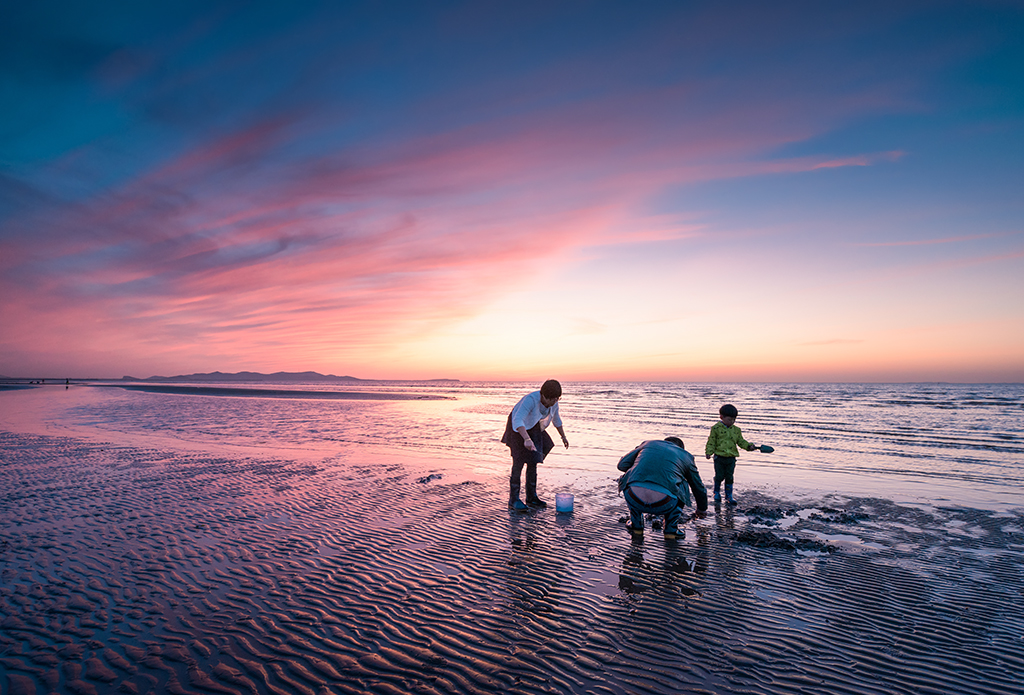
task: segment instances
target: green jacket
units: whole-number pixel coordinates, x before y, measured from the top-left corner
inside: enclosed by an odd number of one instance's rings
[[[713,455],[729,457],[739,456],[738,447],[748,451],[753,446],[744,439],[738,426],[734,425],[727,427],[720,420],[711,429],[704,453],[709,456]]]

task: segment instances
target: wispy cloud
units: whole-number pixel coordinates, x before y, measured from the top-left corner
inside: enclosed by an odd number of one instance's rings
[[[812,169],[835,168],[851,166],[869,166],[882,162],[896,162],[907,153],[900,151],[892,151],[890,152],[878,153],[866,155],[859,155],[836,159],[832,159],[818,163],[811,167]]]
[[[91,52],[86,65],[65,65],[50,49],[46,75],[18,104],[45,113],[0,165],[0,347],[18,354],[62,354],[61,335],[71,325],[86,348],[164,365],[195,358],[198,371],[286,359],[317,359],[316,368],[337,354],[378,360],[392,345],[416,344],[433,330],[473,317],[525,287],[550,287],[554,307],[559,296],[596,297],[608,288],[605,278],[572,275],[582,287],[561,286],[566,268],[596,257],[631,264],[622,306],[651,306],[666,289],[688,293],[691,306],[710,304],[718,280],[691,284],[696,266],[755,295],[817,265],[823,237],[793,241],[791,229],[805,206],[797,194],[805,186],[861,174],[909,170],[928,153],[928,143],[870,125],[889,115],[921,113],[937,72],[968,49],[903,32],[914,7],[868,11],[746,6],[740,21],[719,9],[653,5],[587,18],[554,6],[479,9],[409,6],[416,22],[357,8],[273,9],[270,17],[243,8],[136,18],[145,31],[125,29],[132,23],[80,27]],[[873,229],[896,240],[872,242],[864,231],[845,242],[853,246],[965,245],[971,258],[1014,254],[977,245],[1004,236],[994,223],[970,228],[977,233],[916,240]],[[791,264],[751,279],[749,257],[759,250],[735,245],[743,229],[763,229],[761,247]],[[572,334],[601,336],[619,320],[607,306],[570,311]],[[730,192],[714,205],[682,201],[681,193],[713,186]],[[752,197],[779,201],[762,220],[751,212]],[[49,36],[41,24],[20,49],[32,53]],[[867,193],[840,187],[826,192],[846,201]],[[652,254],[665,271],[644,276]],[[814,222],[822,229],[835,222],[827,212]],[[800,345],[856,344],[840,338]]]
[[[800,346],[821,346],[844,345],[853,345],[865,342],[863,339],[846,339],[838,338],[836,339],[831,339],[815,341],[808,341],[797,343]]]
[[[891,247],[914,246],[924,246],[948,244],[970,243],[984,240],[1004,238],[1024,234],[1021,230],[1012,232],[980,234],[928,239],[899,240],[879,242],[854,242],[849,245],[864,247]]]

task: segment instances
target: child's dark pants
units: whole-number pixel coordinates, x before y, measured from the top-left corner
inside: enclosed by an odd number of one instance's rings
[[[736,465],[736,457],[728,457],[715,455],[713,459],[715,472],[714,481],[716,490],[723,480],[726,485],[733,485],[734,481],[734,473]]]

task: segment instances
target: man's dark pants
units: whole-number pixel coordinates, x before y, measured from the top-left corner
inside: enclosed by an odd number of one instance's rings
[[[640,530],[644,529],[644,514],[650,514],[655,516],[664,515],[665,519],[664,532],[669,533],[678,533],[678,525],[682,515],[677,499],[667,495],[651,504],[646,503],[634,494],[628,486],[623,494],[630,510],[630,525],[635,529]]]

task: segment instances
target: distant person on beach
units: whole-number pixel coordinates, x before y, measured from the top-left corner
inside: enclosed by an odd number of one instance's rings
[[[739,446],[748,451],[756,450],[757,446],[748,442],[743,438],[740,428],[734,424],[739,412],[737,408],[729,403],[719,408],[720,421],[711,428],[705,451],[707,460],[714,457],[714,501],[721,504],[721,483],[725,484],[726,501],[730,505],[736,505],[733,495],[734,475]]]
[[[705,516],[708,505],[707,493],[692,455],[685,450],[683,441],[675,437],[669,437],[664,440],[647,440],[620,459],[616,467],[625,474],[619,478],[619,490],[624,496],[630,511],[630,520],[627,525],[627,531],[635,538],[642,538],[644,531],[644,515],[665,515],[664,534],[666,539],[675,539],[679,533],[678,525],[682,514],[682,507],[690,505],[690,491],[695,498],[698,518]]]
[[[553,440],[545,430],[552,423],[561,436],[565,449],[569,446],[558,411],[558,402],[562,394],[561,386],[557,380],[546,380],[540,390],[526,395],[514,407],[509,415],[501,442],[510,448],[512,463],[510,482],[509,508],[518,511],[524,511],[530,507],[544,508],[548,504],[538,497],[536,488],[537,482],[537,466],[554,447]],[[526,504],[520,498],[521,474],[525,465],[526,471]]]

